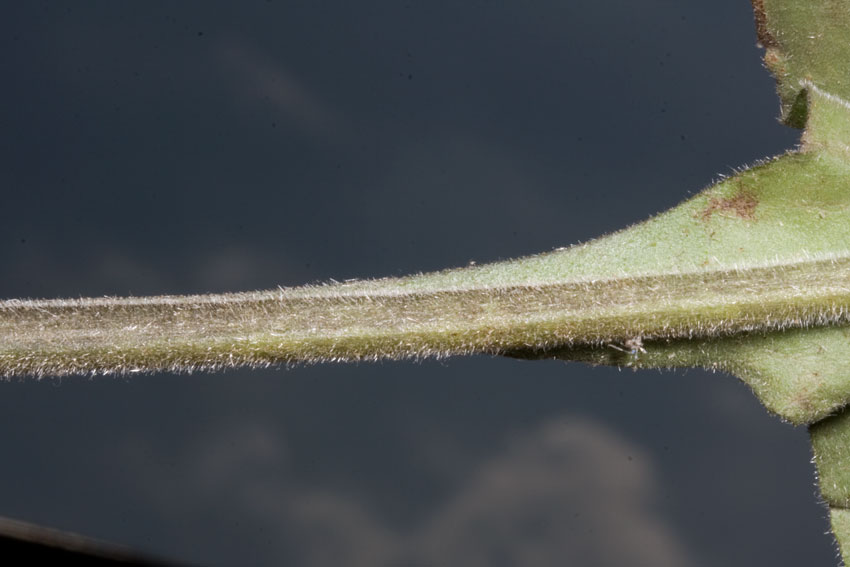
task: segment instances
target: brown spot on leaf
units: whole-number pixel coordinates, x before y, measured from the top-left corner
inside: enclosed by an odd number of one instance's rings
[[[764,5],[764,0],[752,0],[753,9],[754,11],[757,35],[759,44],[763,47],[768,48],[775,47],[779,44],[770,32],[767,22],[767,17]]]
[[[747,220],[755,220],[755,210],[758,204],[758,198],[751,192],[743,187],[737,194],[731,197],[723,198],[715,197],[711,198],[708,204],[700,214],[701,219],[705,221],[709,221],[714,213],[719,213],[725,216],[735,216]]]
[[[770,47],[765,51],[764,60],[765,64],[778,80],[788,75],[788,72],[786,62],[780,50],[774,47]]]

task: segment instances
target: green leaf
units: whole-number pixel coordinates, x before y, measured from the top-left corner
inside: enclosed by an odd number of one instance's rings
[[[830,507],[833,531],[843,555],[846,559],[850,550],[850,410],[846,409],[840,413],[811,426],[810,431],[822,497]]]
[[[770,410],[793,423],[811,423],[850,402],[850,384],[841,371],[850,364],[850,343],[846,326],[788,332],[794,328],[845,322],[843,299],[832,304],[833,314],[795,320],[796,315],[780,316],[782,309],[771,311],[775,326],[753,323],[751,332],[728,338],[731,323],[747,301],[736,295],[736,272],[769,265],[779,270],[813,266],[822,258],[833,268],[850,254],[847,228],[850,224],[850,171],[846,162],[818,152],[794,153],[738,174],[655,219],[565,253],[573,274],[599,279],[663,274],[710,273],[723,278],[725,307],[718,309],[719,322],[695,304],[692,308],[703,323],[692,323],[689,340],[653,328],[633,326],[631,332],[642,340],[645,352],[625,355],[614,348],[561,348],[556,351],[538,351],[535,355],[641,367],[676,367],[699,366],[730,371],[745,380]],[[776,281],[783,289],[781,302],[788,306],[809,286],[785,274]],[[760,281],[747,292],[765,302],[768,281]],[[848,288],[848,280],[836,281],[835,293]],[[629,331],[623,328],[619,339],[622,344]],[[675,295],[675,286],[670,284],[666,291]],[[527,357],[534,353],[516,353]]]
[[[764,62],[777,79],[778,91],[781,99],[783,120],[792,127],[803,128],[807,126],[807,116],[810,112],[806,94],[807,85],[813,85],[825,92],[844,100],[850,100],[850,41],[850,4],[843,0],[752,0],[756,19],[759,42],[766,50]]]
[[[850,557],[850,510],[839,508],[832,508],[830,513],[831,517],[831,524],[833,532],[838,544],[841,555],[845,558]]]

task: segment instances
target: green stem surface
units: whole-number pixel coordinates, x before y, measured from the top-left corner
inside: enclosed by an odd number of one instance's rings
[[[372,287],[360,283],[237,294],[32,301],[13,300],[0,303],[0,375],[124,374],[143,371],[213,369],[243,365],[262,366],[281,363],[435,356],[550,348],[567,345],[624,344],[631,340],[720,337],[745,331],[766,331],[846,323],[850,312],[850,256],[754,268],[547,284],[402,291],[389,280],[378,280]]]

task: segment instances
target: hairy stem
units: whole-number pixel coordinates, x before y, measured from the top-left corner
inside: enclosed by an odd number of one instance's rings
[[[747,331],[787,329],[848,322],[850,303],[850,255],[754,268],[541,284],[423,289],[414,285],[411,292],[389,280],[236,294],[0,302],[0,376],[123,373],[163,370],[184,371],[241,366],[264,366],[280,363],[418,357],[544,349],[564,345],[622,344],[631,338],[709,338]]]

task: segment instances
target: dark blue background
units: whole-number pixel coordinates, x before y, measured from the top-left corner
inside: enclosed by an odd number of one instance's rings
[[[0,21],[0,263],[0,297],[65,297],[235,291],[358,277],[397,275],[519,256],[588,240],[668,208],[733,168],[793,147],[799,134],[778,124],[773,80],[762,67],[748,1],[711,2],[277,1],[266,2],[9,2]],[[565,363],[476,357],[439,362],[336,365],[206,375],[15,381],[0,384],[0,514],[78,532],[194,564],[401,565],[832,565],[836,562],[824,507],[817,503],[807,434],[768,415],[742,383],[722,374],[620,371]]]

